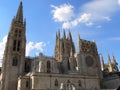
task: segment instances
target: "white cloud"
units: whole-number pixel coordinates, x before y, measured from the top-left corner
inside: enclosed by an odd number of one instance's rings
[[[71,22],[64,22],[62,26],[63,29],[68,29],[72,26]]]
[[[83,14],[74,20],[72,21],[64,22],[62,26],[62,28],[67,29],[71,28],[69,27],[74,27],[78,25],[80,23],[86,23],[87,25],[90,24],[88,25],[92,24],[90,25],[94,24],[92,22],[88,22],[91,16],[91,14],[87,13],[85,13]]]
[[[4,58],[3,57],[4,49],[5,49],[5,45],[7,40],[7,36],[4,36],[2,40],[1,42],[0,40],[0,59]]]
[[[52,5],[50,6],[53,7],[52,14],[53,14],[53,18],[55,21],[62,22],[66,21],[71,20],[71,19],[73,16],[74,15],[73,10],[73,6],[68,4],[62,4],[64,5],[60,5],[59,7]]]
[[[118,0],[118,4],[120,5],[120,0]]]
[[[93,0],[93,1],[86,4],[82,7],[83,11],[83,12],[90,13],[92,14],[92,18],[90,18],[94,21],[97,21],[102,20],[103,17],[108,17],[112,15],[118,8],[118,5],[117,0]]]
[[[80,23],[84,23],[87,27],[88,26],[96,25],[96,22],[99,23],[99,21],[111,21],[111,18],[110,18],[114,12],[116,12],[118,9],[119,11],[118,6],[119,6],[118,3],[120,4],[120,0],[116,1],[118,0],[92,0],[92,1],[87,3],[82,6],[80,6],[81,10],[82,11],[78,11],[78,13],[74,13],[73,8],[75,9],[75,7],[71,5],[64,4],[57,7],[57,6],[52,5],[50,6],[54,8],[54,10],[52,10],[53,17],[55,21],[63,22],[62,27],[63,28],[67,29],[78,26]],[[70,11],[68,12],[66,14],[66,11]],[[74,14],[74,18],[73,16]],[[76,16],[78,17],[75,17]]]
[[[38,50],[39,52],[43,52],[43,47],[44,47],[47,45],[43,42],[38,42],[36,43],[32,42],[28,42],[26,45],[26,55],[27,57],[30,53],[30,52],[34,50]]]

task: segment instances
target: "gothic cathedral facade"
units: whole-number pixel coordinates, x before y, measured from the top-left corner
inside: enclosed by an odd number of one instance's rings
[[[1,74],[0,81],[0,90],[107,90],[111,89],[116,90],[120,85],[120,72],[119,72],[117,63],[113,54],[112,58],[112,62],[109,55],[108,56],[108,62],[106,65],[104,62],[103,57],[98,54],[96,43],[92,41],[89,41],[81,39],[80,35],[78,35],[78,52],[75,51],[75,47],[70,30],[67,36],[66,35],[65,30],[63,33],[63,37],[61,37],[60,32],[59,30],[56,34],[56,40],[54,57],[50,57],[46,56],[41,53],[36,57],[32,58],[28,57],[25,56],[26,44],[26,22],[24,18],[23,20],[23,6],[21,1],[16,15],[13,19],[11,23],[10,31],[9,31],[3,57]]]

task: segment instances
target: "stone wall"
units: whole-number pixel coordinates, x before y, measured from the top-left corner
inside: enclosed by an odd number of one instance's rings
[[[69,88],[75,88],[75,90],[80,90],[78,89],[84,90],[88,90],[86,89],[91,90],[89,89],[94,90],[100,90],[99,83],[99,79],[97,77],[93,76],[83,76],[76,74],[55,74],[39,73],[33,73],[30,75],[31,81],[31,87],[29,87],[33,90],[56,90],[63,89],[67,90]]]

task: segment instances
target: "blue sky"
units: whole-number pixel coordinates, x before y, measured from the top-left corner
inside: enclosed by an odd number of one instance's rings
[[[116,59],[120,67],[120,48],[119,50],[120,42],[120,29],[119,31],[120,25],[119,26],[120,20],[120,0],[34,0],[23,0],[24,18],[26,18],[27,25],[26,30],[27,42],[27,46],[26,55],[29,56],[35,56],[39,54],[39,52],[41,52],[49,56],[54,56],[54,50],[56,33],[60,28],[61,35],[62,37],[63,29],[65,29],[67,34],[69,30],[72,32],[73,39],[76,47],[76,52],[78,48],[77,41],[78,34],[79,32],[81,38],[84,39],[92,41],[95,40],[96,43],[98,48],[98,53],[103,55],[105,60],[105,62],[107,62],[107,58],[108,52],[110,55],[112,59],[112,53],[114,53]],[[2,59],[2,55],[3,53],[7,35],[9,30],[12,18],[15,16],[20,2],[20,0],[11,0],[13,1],[7,0],[0,0],[0,51],[0,59]]]

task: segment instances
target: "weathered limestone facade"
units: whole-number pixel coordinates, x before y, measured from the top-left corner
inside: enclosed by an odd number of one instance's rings
[[[31,58],[32,57],[25,57],[26,43],[26,23],[23,19],[23,10],[22,2],[21,2],[16,16],[13,18],[7,40],[6,47],[4,52],[2,68],[1,75],[0,86],[0,90],[113,90],[111,89],[116,90],[120,85],[120,73],[118,69],[117,63],[113,54],[112,59],[112,63],[109,54],[108,56],[108,64],[105,64],[102,56],[100,57],[98,53],[96,43],[94,42],[81,39],[79,35],[78,37],[78,52],[75,51],[75,48],[71,33],[70,31],[67,36],[64,30],[63,35],[63,37],[61,37],[59,30],[56,34],[55,55],[55,57],[52,57],[46,56],[40,52],[39,56]],[[114,83],[117,82],[117,84]]]

